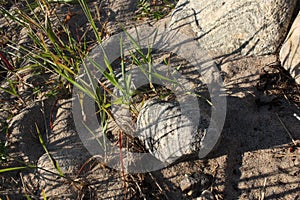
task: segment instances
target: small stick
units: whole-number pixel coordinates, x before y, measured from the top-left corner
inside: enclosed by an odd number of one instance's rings
[[[13,71],[14,69],[14,68],[10,63],[3,53],[0,51],[0,60],[2,60],[5,66],[8,70]]]
[[[152,180],[154,180],[154,181],[156,185],[165,197],[167,200],[169,200],[169,199],[167,195],[160,185],[159,184],[156,179],[152,174],[151,172],[147,173],[151,176]]]
[[[50,130],[53,130],[54,126],[53,122],[54,123],[53,117],[54,119],[54,111],[56,106],[58,102],[58,98],[56,98],[54,103],[51,108],[50,118],[49,122],[50,120],[49,124]]]
[[[136,181],[133,175],[130,175],[137,187],[140,193],[143,198],[143,200],[147,200],[144,193],[143,192],[141,188],[138,183],[138,181]]]
[[[100,158],[102,157],[99,155],[95,155],[91,157],[86,161],[85,162],[81,167],[78,172],[77,176],[79,177],[79,176],[88,163],[90,163],[93,159]],[[101,165],[101,167],[105,168],[106,167],[104,163],[99,164]]]
[[[261,195],[260,200],[264,200],[265,195],[265,191],[267,178],[265,178],[264,181],[263,187]]]
[[[285,125],[279,116],[277,112],[276,114],[280,122],[284,128],[285,130],[288,134],[294,145],[297,146],[297,144],[295,140],[293,138],[290,132]]]

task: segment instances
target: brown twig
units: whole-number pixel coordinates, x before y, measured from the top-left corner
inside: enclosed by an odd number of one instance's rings
[[[2,60],[5,66],[8,70],[13,71],[15,69],[10,63],[4,54],[0,51],[0,60]]]
[[[284,128],[285,130],[288,134],[294,145],[297,146],[297,144],[295,140],[293,138],[290,132],[287,128],[286,126],[281,119],[278,114],[279,113],[276,113],[277,117]]]
[[[160,185],[157,181],[156,179],[151,172],[148,173],[152,179],[155,183],[158,188],[162,193],[167,200],[169,200],[168,196],[167,195]]]
[[[132,179],[140,193],[141,197],[142,195],[143,200],[147,200],[146,197],[146,196],[143,192],[138,182],[134,177],[133,175],[129,174],[129,175]]]
[[[58,100],[58,99],[57,97],[54,103],[51,108],[50,117],[50,122],[49,127],[50,125],[50,130],[53,130],[53,120],[54,110],[57,104]]]
[[[93,160],[99,158],[103,158],[99,155],[95,155],[91,157],[81,166],[81,167],[78,172],[78,176],[77,174],[78,178],[85,167],[86,167],[88,163],[89,163]],[[100,167],[106,168],[107,166],[103,163],[99,164],[102,166]]]

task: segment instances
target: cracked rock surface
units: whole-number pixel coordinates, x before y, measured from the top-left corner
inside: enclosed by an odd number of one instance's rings
[[[201,142],[206,133],[206,129],[208,126],[208,122],[203,119],[198,123],[195,118],[198,114],[192,111],[184,113],[180,110],[180,105],[176,102],[165,102],[158,100],[148,100],[142,108],[137,121],[137,126],[139,133],[139,138],[144,142],[146,147],[155,157],[163,162],[170,164],[179,159],[190,155],[199,151]]]
[[[243,0],[239,1],[231,0],[218,0],[214,1],[198,0],[180,0],[177,5],[172,15],[171,23],[171,27],[175,29],[190,26],[201,45],[206,49],[211,51],[214,57],[224,56],[225,55],[238,53],[244,55],[261,55],[275,53],[286,35],[287,31],[297,0],[286,1],[280,0],[271,1],[257,0]]]

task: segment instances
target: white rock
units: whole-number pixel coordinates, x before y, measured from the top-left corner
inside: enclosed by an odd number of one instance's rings
[[[195,200],[215,200],[214,195],[209,190],[205,190],[200,194],[202,195]]]
[[[200,43],[206,49],[211,51],[215,57],[238,53],[242,55],[260,55],[264,54],[275,53],[281,43],[284,39],[297,0],[286,1],[282,0],[267,1],[263,0],[218,0],[214,1],[200,0],[179,0],[175,10],[174,10],[171,21],[171,27],[185,29],[190,24]]]
[[[143,141],[146,147],[154,157],[165,163],[170,164],[179,159],[190,155],[197,152],[200,148],[201,141],[205,134],[208,123],[201,124],[202,127],[198,130],[199,124],[194,122],[193,115],[196,115],[191,110],[190,116],[182,114],[179,105],[175,102],[169,102],[157,100],[148,100],[144,105],[138,117],[137,122],[138,137]]]
[[[298,15],[293,23],[293,24],[285,41],[280,51],[280,56],[279,56],[281,63],[282,66],[287,70],[288,70],[291,75],[295,79],[298,84],[300,84],[300,13],[299,11]]]

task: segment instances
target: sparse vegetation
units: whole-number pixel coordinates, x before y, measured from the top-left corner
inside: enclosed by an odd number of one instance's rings
[[[12,8],[13,2],[0,0],[0,19],[5,19],[12,28],[4,27],[0,32],[0,79],[1,83],[0,90],[0,114],[0,181],[4,183],[0,189],[0,199],[10,199],[5,190],[23,194],[15,198],[39,199],[47,197],[43,189],[33,187],[30,183],[23,180],[22,173],[29,170],[41,171],[46,170],[35,163],[24,161],[21,155],[12,155],[12,150],[8,140],[11,136],[10,124],[11,120],[34,102],[42,102],[46,99],[53,99],[52,105],[47,105],[50,113],[43,113],[47,119],[45,127],[51,132],[55,126],[56,107],[60,99],[70,99],[74,86],[95,102],[95,112],[98,116],[99,123],[109,139],[117,148],[137,152],[146,152],[144,148],[136,138],[129,136],[121,127],[117,127],[113,134],[108,125],[114,120],[114,114],[110,112],[112,105],[125,105],[129,110],[133,121],[137,120],[138,111],[147,99],[156,98],[167,100],[176,98],[173,92],[167,88],[152,82],[153,78],[163,79],[171,84],[179,84],[170,77],[163,77],[152,68],[154,55],[162,52],[154,52],[150,45],[148,49],[142,49],[136,40],[127,35],[135,48],[128,52],[124,53],[122,41],[116,48],[121,48],[121,54],[117,61],[113,63],[105,62],[105,66],[94,65],[102,74],[102,78],[98,80],[95,85],[91,85],[92,80],[84,80],[77,76],[81,70],[89,70],[83,65],[88,54],[95,45],[99,45],[108,37],[106,27],[108,19],[100,19],[102,15],[99,11],[100,5],[93,4],[94,8],[85,0],[19,0],[17,5]],[[67,175],[48,149],[47,138],[43,128],[36,125],[34,133],[29,130],[23,136],[29,135],[36,140],[56,171],[46,171],[56,178],[63,178],[68,188],[73,188],[79,199],[96,199],[95,186],[101,184],[101,189],[118,183],[109,184],[114,177],[122,182],[122,192],[126,199],[172,199],[167,193],[171,191],[183,198],[191,199],[193,194],[181,194],[178,184],[181,178],[185,178],[190,169],[212,174],[214,179],[207,189],[217,199],[226,199],[222,191],[240,190],[247,192],[251,190],[261,190],[260,195],[252,195],[261,199],[268,197],[268,191],[277,189],[271,180],[299,175],[299,169],[293,166],[280,169],[280,173],[277,178],[276,170],[264,174],[259,168],[258,175],[250,170],[258,166],[250,162],[248,166],[243,165],[243,169],[237,167],[249,157],[253,156],[253,152],[265,151],[255,162],[263,162],[261,166],[266,165],[265,157],[270,157],[280,163],[297,163],[299,146],[296,135],[291,135],[277,113],[278,118],[289,136],[287,140],[292,140],[293,144],[281,145],[276,141],[269,144],[263,144],[263,150],[248,141],[256,136],[275,134],[256,128],[250,131],[252,135],[248,136],[240,136],[240,129],[236,133],[225,135],[224,152],[217,152],[217,159],[182,163],[171,166],[169,171],[164,171],[135,174],[126,174],[122,151],[119,153],[121,172],[110,168],[96,156],[87,158],[79,168],[77,174]],[[279,70],[276,75],[269,73],[262,74],[257,85],[257,92],[275,95],[281,95],[288,100],[291,106],[296,106],[299,110],[299,86],[295,86],[293,82]],[[177,0],[138,0],[134,21],[147,21],[163,19],[174,8]],[[131,84],[132,77],[129,71],[134,67],[140,69],[150,83],[136,90]],[[276,107],[278,98],[274,98],[270,102],[255,97],[255,101],[246,96],[246,102],[243,106],[257,103],[257,111],[260,115],[265,105]],[[83,14],[85,21],[82,29],[68,22],[79,13]],[[96,173],[100,168],[106,176],[100,176],[103,180],[96,176],[87,179],[88,175]],[[70,4],[81,8],[80,12],[74,14],[70,8]],[[57,14],[55,9],[60,6],[65,8],[64,13]],[[114,95],[113,88],[117,88],[122,93],[121,97]],[[169,67],[171,55],[164,59],[164,64]],[[293,191],[293,186],[299,182],[285,183]],[[22,44],[17,36],[24,36],[22,30],[26,33]],[[230,112],[236,115],[237,108],[233,108]],[[249,94],[254,96],[259,94],[249,90]],[[179,72],[182,66],[172,67]],[[252,186],[246,187],[246,181],[251,182]],[[241,80],[239,76],[235,83],[239,85]],[[245,107],[245,120],[249,112]],[[98,78],[91,73],[90,79]],[[241,150],[247,143],[251,143],[248,147]],[[237,118],[227,120],[235,123]],[[264,186],[259,188],[259,181]],[[260,121],[262,126],[267,125]],[[231,130],[228,124],[226,129]],[[244,138],[241,142],[238,137]],[[102,140],[100,144],[108,141]],[[232,184],[239,184],[243,186],[237,186]],[[116,191],[103,191],[112,193]],[[234,91],[238,95],[238,90]],[[287,133],[277,133],[283,135]],[[228,153],[228,157],[223,156]]]
[[[89,95],[96,102],[101,120],[100,123],[105,131],[109,120],[114,118],[110,110],[111,104],[125,104],[129,106],[133,115],[137,116],[138,111],[132,98],[140,94],[139,102],[145,100],[142,94],[152,93],[163,98],[170,94],[156,86],[151,81],[153,77],[163,78],[172,82],[176,83],[176,81],[161,76],[152,69],[152,51],[151,47],[145,51],[140,48],[137,42],[127,34],[135,49],[125,56],[121,52],[120,63],[121,68],[117,70],[106,61],[106,66],[98,66],[94,63],[98,70],[102,73],[104,80],[100,80],[98,85],[94,87],[80,79],[77,75],[83,62],[91,47],[95,44],[101,44],[103,35],[105,36],[96,24],[96,20],[85,0],[71,1],[46,1],[46,0],[30,2],[25,0],[25,9],[16,8],[13,14],[4,7],[0,8],[1,14],[14,23],[21,30],[26,28],[26,33],[29,37],[27,42],[21,45],[11,40],[5,42],[6,49],[5,53],[14,59],[12,61],[4,60],[3,68],[10,73],[8,76],[4,77],[8,87],[1,87],[2,92],[6,93],[23,104],[19,109],[26,107],[25,97],[20,92],[18,88],[25,86],[29,87],[31,91],[29,95],[34,100],[52,97],[57,99],[63,95],[70,95],[73,87],[78,87],[85,95]],[[53,11],[53,6],[57,3],[79,3],[90,25],[88,29],[94,33],[94,41],[90,43],[87,41],[86,32],[80,35],[75,31],[70,30],[66,20],[72,15],[69,12],[64,20]],[[153,7],[145,1],[141,1],[138,5],[142,10],[138,11],[140,16],[159,19],[165,16],[175,4],[171,5],[169,1],[154,2]],[[131,85],[131,75],[127,73],[128,69],[128,65],[134,65],[140,68],[148,79],[150,83],[149,87],[145,87],[143,91],[133,91]],[[6,162],[6,159],[13,160],[21,166],[8,166],[0,170],[0,173],[30,169],[37,169],[37,166],[7,155],[6,149],[10,147],[1,143],[0,150],[0,158],[1,162]],[[50,74],[52,78],[45,81],[45,85],[35,84],[26,83],[19,74],[28,69],[32,75],[39,76],[43,74]],[[60,167],[49,151],[38,126],[36,126],[36,136],[39,140],[41,145],[57,171],[54,175],[65,177]],[[114,95],[109,89],[105,88],[103,82],[108,82],[112,86],[120,90],[123,95],[121,99],[117,99],[111,100]],[[120,134],[115,137],[119,138],[120,148],[122,148],[122,129]],[[8,127],[2,127],[1,134],[7,135]],[[123,170],[123,174],[124,186],[128,183]],[[117,77],[117,72],[121,72],[121,77]],[[52,120],[50,116],[50,129],[52,126]],[[119,49],[124,49],[121,42]],[[50,86],[45,90],[44,88],[46,84]],[[133,176],[129,179],[136,179]],[[23,63],[20,68],[20,63]]]
[[[158,20],[164,18],[170,11],[170,10],[174,9],[176,4],[177,0],[139,0],[137,5],[138,9],[136,13],[136,15],[135,19],[137,20],[152,19]]]

